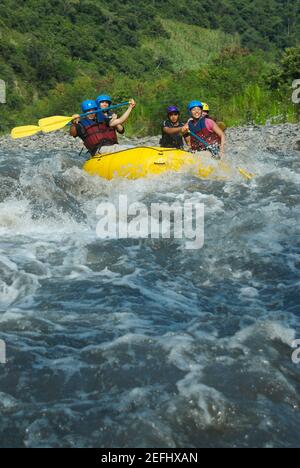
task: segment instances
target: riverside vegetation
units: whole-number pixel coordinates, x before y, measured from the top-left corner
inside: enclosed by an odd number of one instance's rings
[[[128,135],[151,135],[157,133],[167,104],[175,104],[185,109],[186,103],[195,97],[209,101],[215,116],[230,126],[248,123],[264,124],[267,120],[276,123],[298,121],[300,107],[292,103],[292,82],[300,77],[300,16],[299,1],[259,0],[209,0],[202,2],[191,0],[188,8],[174,0],[152,1],[115,1],[107,2],[100,0],[28,0],[24,1],[2,0],[0,6],[0,79],[5,80],[7,87],[7,105],[1,105],[0,130],[3,134],[16,125],[35,124],[38,118],[54,114],[70,115],[78,110],[80,101],[105,91],[111,93],[117,103],[133,95],[139,103],[134,116],[127,125]]]

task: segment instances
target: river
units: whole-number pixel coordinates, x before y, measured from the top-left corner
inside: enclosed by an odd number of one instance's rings
[[[168,173],[162,176],[134,181],[118,179],[111,182],[86,175],[81,169],[83,159],[73,148],[36,144],[2,142],[0,150],[0,338],[6,345],[6,364],[0,364],[0,447],[300,447],[300,365],[292,361],[292,342],[300,337],[300,153],[289,144],[277,148],[276,143],[292,131],[288,128],[281,133],[274,127],[266,138],[264,128],[254,130],[251,140],[241,131],[234,132],[229,148],[230,158],[255,174],[254,180],[204,180],[185,174]],[[145,203],[187,201],[205,203],[205,241],[202,250],[185,250],[183,240],[100,240],[96,234],[96,207],[103,201],[115,202],[120,194],[127,194],[130,200]],[[299,135],[299,125],[291,129]]]

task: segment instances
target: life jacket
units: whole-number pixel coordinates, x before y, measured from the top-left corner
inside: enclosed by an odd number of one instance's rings
[[[114,128],[109,127],[109,125],[106,121],[98,122],[94,120],[84,119],[86,120],[81,121],[80,124],[82,130],[81,137],[86,147],[92,156],[96,154],[97,150],[103,146],[110,146],[118,143],[116,131]]]
[[[184,145],[183,137],[179,134],[170,135],[166,134],[162,129],[162,137],[160,141],[160,146],[164,148],[172,148],[181,149],[185,146]],[[185,125],[181,122],[180,121],[178,126],[176,126],[169,120],[167,120],[163,122],[162,128],[166,127],[169,128],[177,128],[182,127]]]
[[[220,148],[221,143],[221,139],[216,133],[208,131],[206,124],[206,119],[205,117],[198,120],[196,124],[192,121],[189,122],[189,129],[203,140],[210,146]],[[203,151],[207,150],[206,146],[201,142],[191,135],[191,147],[193,151]]]

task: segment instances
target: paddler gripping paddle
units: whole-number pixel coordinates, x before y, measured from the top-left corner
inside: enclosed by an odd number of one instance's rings
[[[54,131],[64,128],[67,125],[72,121],[73,117],[54,116],[52,117],[46,118],[39,120],[39,126],[44,133],[48,133]],[[100,109],[96,112],[94,111],[79,115],[81,119],[82,118],[92,114],[98,113],[98,114],[129,105],[129,102],[125,102],[123,103],[108,107],[104,109]]]
[[[218,148],[212,146],[208,144],[208,143],[193,132],[190,129],[189,133],[195,138],[199,141],[205,146],[207,150],[211,152],[213,158],[216,159],[220,159],[219,152]],[[239,173],[248,180],[252,180],[254,176],[254,175],[241,168],[238,168]]]
[[[18,139],[32,136],[42,131],[45,133],[47,133],[58,130],[63,128],[67,125],[72,121],[72,117],[58,116],[55,116],[47,118],[41,119],[39,122],[39,126],[32,126],[34,125],[18,127],[14,128],[11,132],[11,137],[14,139]],[[110,110],[125,106],[129,104],[129,102],[125,102],[117,105],[111,106],[105,109],[100,109],[96,112],[90,112],[80,115],[80,118],[86,117],[88,115],[98,113],[106,112]]]
[[[220,159],[219,153],[219,149],[215,147],[208,144],[208,143],[193,132],[190,130],[189,129],[189,133],[195,138],[202,143],[211,154],[214,159]]]

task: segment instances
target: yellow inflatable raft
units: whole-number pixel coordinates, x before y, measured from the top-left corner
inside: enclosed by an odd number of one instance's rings
[[[144,147],[138,147],[114,153],[98,155],[87,161],[84,166],[83,169],[91,175],[96,175],[110,180],[116,177],[123,177],[131,179],[135,179],[145,177],[149,175],[157,175],[169,171],[188,171],[198,176],[206,178],[212,175],[215,171],[218,163],[211,158],[209,153],[203,152],[203,157],[196,156],[190,153],[180,150],[166,148]]]

